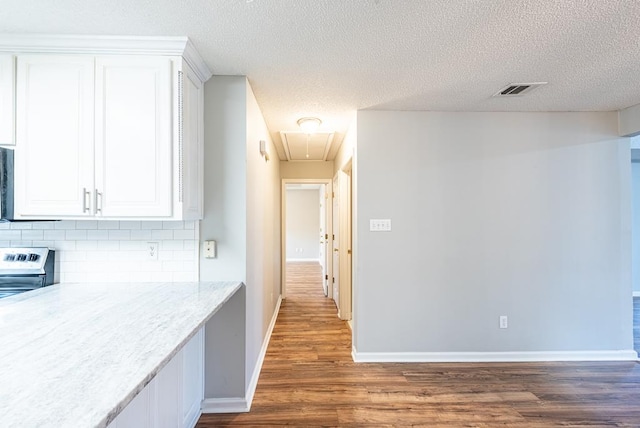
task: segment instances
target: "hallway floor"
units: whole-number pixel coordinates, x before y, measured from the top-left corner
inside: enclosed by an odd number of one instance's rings
[[[640,364],[633,362],[607,363],[508,363],[354,364],[351,359],[351,333],[346,323],[337,318],[334,303],[323,296],[319,264],[295,263],[288,266],[288,297],[282,305],[266,356],[251,411],[243,414],[202,415],[197,428],[210,428],[224,426],[341,426],[516,427],[640,426]]]

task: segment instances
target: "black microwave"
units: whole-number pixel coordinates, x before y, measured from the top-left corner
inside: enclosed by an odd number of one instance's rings
[[[0,221],[13,221],[14,217],[14,150],[0,147]]]

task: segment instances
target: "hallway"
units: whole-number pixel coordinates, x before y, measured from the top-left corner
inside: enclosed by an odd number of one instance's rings
[[[351,359],[351,332],[346,323],[337,318],[334,303],[322,295],[320,266],[312,263],[294,263],[287,266],[288,297],[282,305],[266,356],[251,411],[243,414],[205,414],[200,418],[197,428],[210,428],[224,426],[412,426],[446,427],[465,426],[488,427],[503,426],[534,427],[599,425],[640,427],[640,365],[634,362],[608,363],[520,363],[354,364]]]

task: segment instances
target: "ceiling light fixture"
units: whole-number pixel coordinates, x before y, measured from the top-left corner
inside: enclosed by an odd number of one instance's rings
[[[322,122],[319,118],[311,117],[306,117],[298,119],[297,123],[300,128],[307,134],[312,134],[316,132],[322,123]]]

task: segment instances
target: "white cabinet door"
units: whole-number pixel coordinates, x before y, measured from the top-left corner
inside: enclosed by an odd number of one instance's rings
[[[151,411],[153,399],[153,390],[147,385],[122,411],[113,422],[107,428],[149,428],[153,427],[151,420]]]
[[[130,57],[106,56],[96,58],[96,119],[95,130],[96,158],[96,214],[111,217],[145,217],[170,216],[172,209],[172,162],[171,59],[164,57]]]
[[[153,405],[154,409],[152,424],[153,428],[175,428],[180,427],[180,410],[182,379],[182,353],[178,352],[156,376],[150,385],[155,390],[154,394],[155,398]]]
[[[3,55],[0,55],[0,145],[7,145],[14,144],[15,116],[15,109],[14,105],[15,95],[15,59],[13,55]]]
[[[17,60],[17,124],[15,166],[15,182],[16,216],[24,218],[31,216],[75,216],[90,215],[90,204],[93,185],[93,175],[94,61],[93,57],[48,55],[20,55]]]
[[[182,351],[183,372],[182,383],[183,381],[182,394],[182,428],[188,428],[194,427],[201,414],[201,404],[204,397],[204,377],[203,354],[203,329],[200,329],[196,334],[185,346]]]

